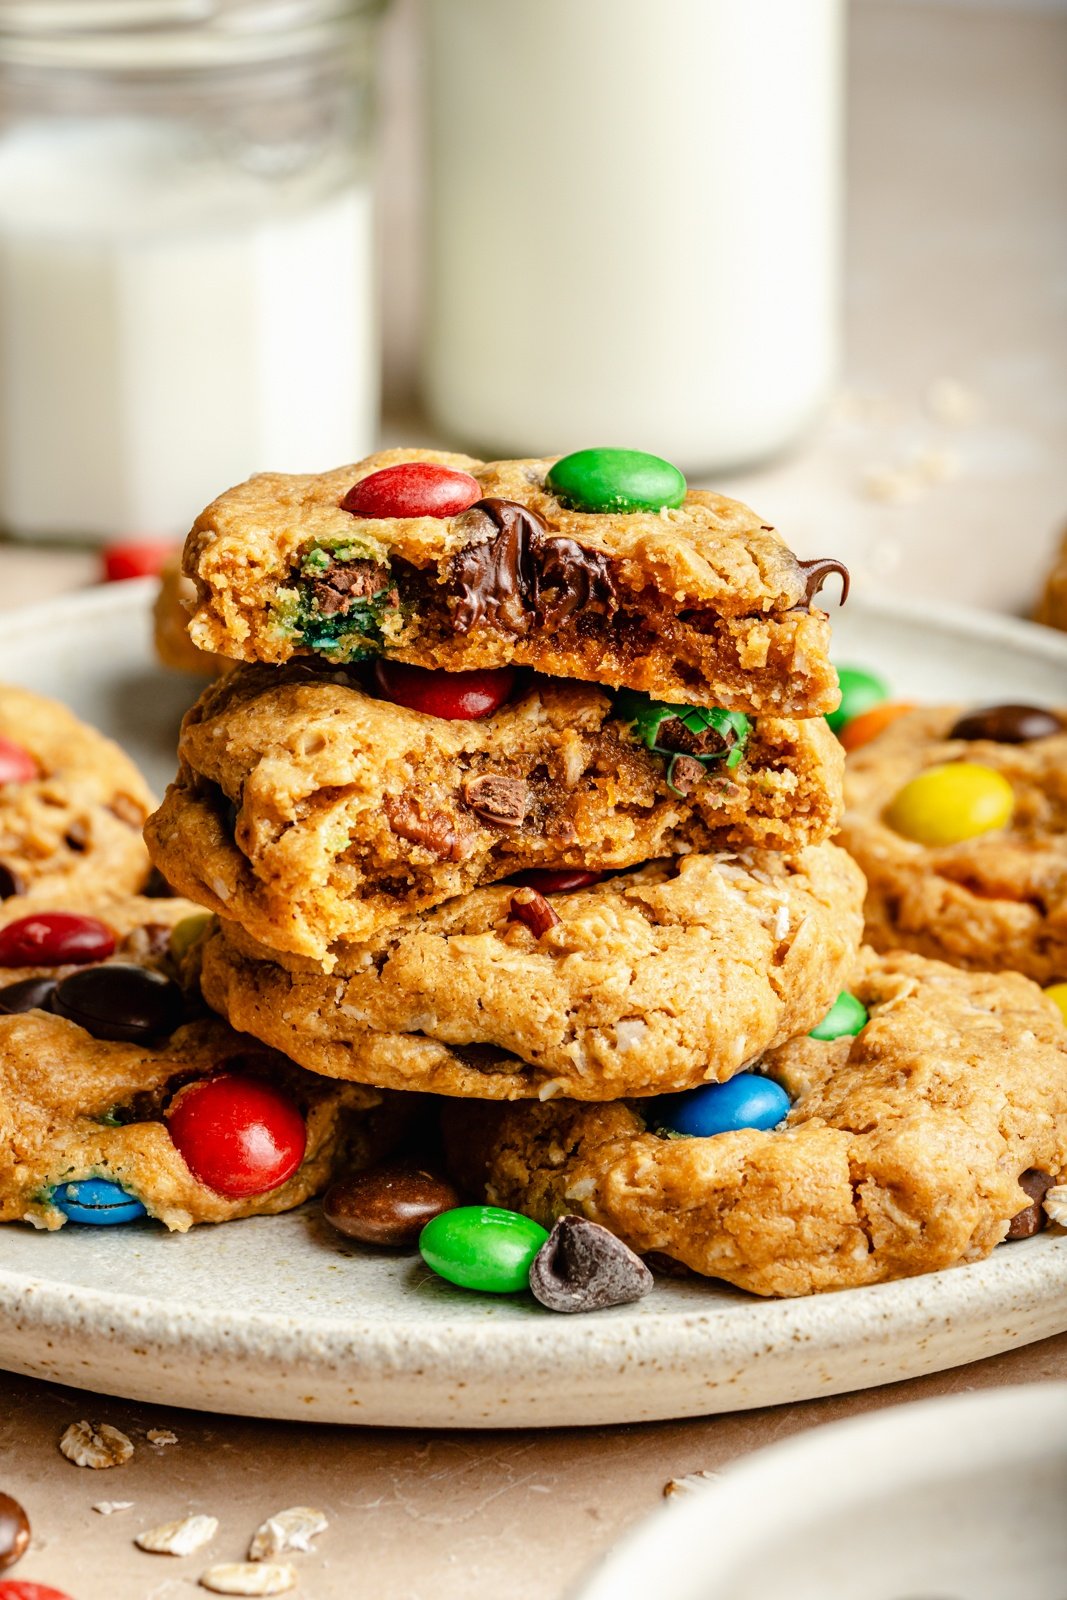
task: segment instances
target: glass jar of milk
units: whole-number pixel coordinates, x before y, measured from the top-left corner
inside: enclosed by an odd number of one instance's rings
[[[843,0],[424,0],[428,97],[428,280],[422,383],[431,411],[446,434],[488,455],[541,454],[606,443],[654,451],[695,472],[755,461],[795,439],[817,412],[834,378],[838,349]]]
[[[369,163],[374,43],[381,0],[0,0],[0,528],[19,537],[105,540],[123,535],[176,537],[214,494],[257,470],[315,470],[368,453],[377,426],[378,372]]]

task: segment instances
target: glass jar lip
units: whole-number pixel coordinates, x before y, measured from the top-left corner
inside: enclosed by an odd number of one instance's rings
[[[0,65],[58,69],[166,72],[273,61],[329,49],[344,26],[374,19],[385,7],[387,0],[0,0]]]

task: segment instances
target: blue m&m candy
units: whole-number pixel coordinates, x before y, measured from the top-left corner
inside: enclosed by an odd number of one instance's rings
[[[134,1221],[146,1215],[145,1206],[118,1185],[103,1179],[91,1178],[64,1183],[56,1187],[51,1201],[71,1222],[99,1226],[107,1226]]]
[[[656,1121],[661,1131],[692,1137],[710,1137],[721,1133],[749,1128],[765,1130],[776,1127],[787,1115],[791,1102],[785,1091],[773,1080],[754,1073],[741,1073],[726,1082],[708,1084],[689,1092],[665,1098],[658,1103]]]

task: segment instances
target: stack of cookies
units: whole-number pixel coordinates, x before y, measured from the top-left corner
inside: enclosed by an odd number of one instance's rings
[[[153,861],[176,890],[216,913],[192,952],[205,1000],[232,1025],[325,1080],[440,1096],[448,1159],[467,1192],[549,1225],[568,1213],[605,1226],[633,1249],[768,1295],[842,1287],[941,1267],[988,1252],[1029,1201],[1020,1176],[1067,1166],[1067,1037],[1052,1006],[1026,979],[957,973],[919,956],[861,953],[864,876],[833,838],[842,818],[843,751],[824,717],[839,701],[826,615],[814,601],[835,560],[802,560],[744,505],[689,487],[671,464],[635,451],[591,450],[560,459],[486,463],[430,451],[397,450],[315,477],[261,475],[219,497],[194,524],[183,564],[197,591],[188,631],[196,649],[234,664],[205,692],[182,726],[179,775],[145,831]]]

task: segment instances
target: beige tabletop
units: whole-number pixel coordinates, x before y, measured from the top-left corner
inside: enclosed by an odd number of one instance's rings
[[[741,494],[806,546],[846,555],[864,587],[1020,610],[1030,601],[1057,526],[1067,517],[1067,305],[1060,288],[1067,243],[1066,17],[881,0],[859,0],[853,21],[847,374],[839,401],[806,446],[788,460],[720,485]],[[364,1594],[406,1600],[555,1600],[627,1527],[659,1503],[668,1479],[709,1470],[798,1430],[863,1410],[955,1390],[1067,1377],[1067,1335],[962,1369],[864,1394],[693,1422],[545,1433],[421,1434],[276,1424],[162,1411],[0,1375],[0,1488],[16,1495],[31,1513],[35,1543],[16,1573],[61,1587],[78,1600],[134,1600],[189,1595],[208,1560],[238,1559],[260,1520],[290,1504],[318,1505],[331,1520],[313,1555],[299,1556],[302,1595],[325,1600]],[[405,109],[410,83],[403,4],[390,43],[393,102],[386,142],[389,200],[386,244],[409,238],[414,189]],[[432,438],[411,400],[412,254],[388,277],[389,437]],[[13,607],[93,580],[97,558],[83,552],[41,553],[0,546],[0,607]],[[75,1468],[57,1450],[65,1426],[85,1417],[126,1430],[137,1446],[132,1462],[108,1473]],[[180,1560],[140,1553],[131,1542],[139,1530],[196,1510],[220,1518],[220,1531],[207,1554]],[[132,1508],[106,1517],[91,1508],[102,1501],[133,1501]],[[176,1444],[148,1443],[153,1428],[172,1428]]]

